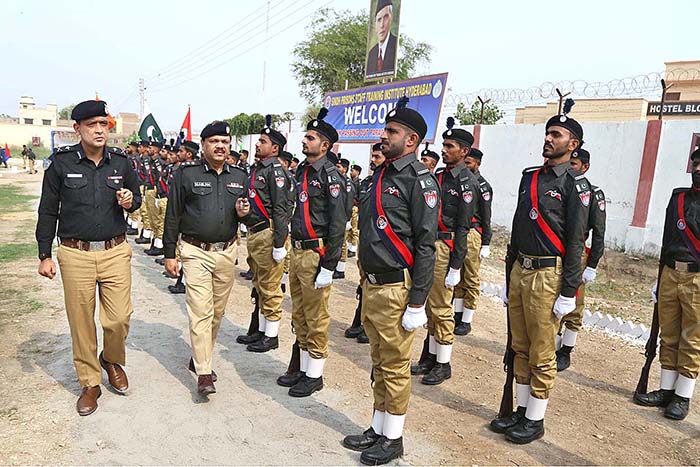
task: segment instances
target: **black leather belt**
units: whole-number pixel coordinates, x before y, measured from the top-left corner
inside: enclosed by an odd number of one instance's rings
[[[269,228],[270,228],[270,221],[266,220],[247,228],[249,229],[247,230],[252,234],[260,232]]]
[[[405,269],[400,269],[402,270],[398,270],[382,273],[365,273],[365,277],[371,284],[376,285],[383,285],[396,283],[403,282],[405,278]]]
[[[112,239],[105,241],[87,241],[71,238],[60,238],[60,244],[71,248],[83,251],[97,251],[108,250],[115,247],[124,242],[126,238],[125,234],[121,234],[112,238]]]
[[[533,270],[541,269],[551,267],[555,267],[557,263],[557,257],[532,257],[520,254],[518,260],[521,265],[524,269]]]
[[[294,249],[300,249],[305,250],[317,248],[323,248],[325,243],[323,239],[303,240],[298,240],[292,239],[292,245]]]
[[[437,236],[438,240],[453,240],[454,238],[454,232],[437,232]]]
[[[676,261],[669,259],[664,260],[665,265],[670,268],[680,272],[690,272],[695,273],[700,272],[700,264],[693,262],[688,262]]]

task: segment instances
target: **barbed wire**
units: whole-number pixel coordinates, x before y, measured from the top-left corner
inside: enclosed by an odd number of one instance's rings
[[[564,80],[560,81],[548,81],[534,87],[505,89],[501,88],[486,88],[467,93],[449,93],[445,99],[447,108],[454,108],[460,103],[471,106],[477,100],[477,96],[481,96],[484,100],[490,99],[492,104],[538,104],[559,96],[555,89],[571,93],[569,97],[578,98],[591,98],[606,99],[624,97],[658,97],[661,93],[661,79],[665,79],[669,83],[676,81],[687,81],[700,80],[700,69],[692,68],[677,68],[666,72],[664,78],[664,72],[655,72],[606,81]]]

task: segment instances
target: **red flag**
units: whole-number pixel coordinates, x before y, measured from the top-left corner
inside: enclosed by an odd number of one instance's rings
[[[116,124],[116,122],[109,112],[107,117],[108,119],[108,129],[113,129]],[[96,96],[95,100],[99,101],[101,100],[97,94],[96,92]]]
[[[6,142],[5,147],[5,151],[7,158],[12,157],[11,154],[8,144]]]
[[[185,132],[185,139],[191,141],[192,139],[191,120],[190,109],[188,105],[188,110],[183,122],[181,126],[181,132]]]

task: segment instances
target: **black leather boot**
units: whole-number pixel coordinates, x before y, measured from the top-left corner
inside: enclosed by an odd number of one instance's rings
[[[557,371],[560,372],[565,370],[569,367],[571,362],[570,355],[574,347],[570,346],[563,345],[560,349],[556,351]]]
[[[364,329],[363,329],[362,325],[360,325],[356,327],[351,327],[346,329],[344,335],[347,338],[357,338],[360,334],[364,333]]]
[[[674,390],[669,390],[659,389],[661,390],[654,391],[644,394],[635,393],[633,399],[636,404],[649,407],[666,407],[671,401],[674,395]]]
[[[373,446],[382,436],[377,434],[376,433],[371,426],[360,435],[350,435],[345,437],[342,442],[343,446],[354,451],[363,451]]]
[[[154,246],[149,250],[146,250],[146,254],[149,256],[160,256],[164,254],[164,249],[162,248],[158,248]]]
[[[489,426],[491,430],[497,433],[504,433],[510,428],[514,426],[520,422],[525,416],[526,411],[526,407],[522,407],[518,406],[516,411],[510,415],[505,417],[495,419],[491,421]]]
[[[345,272],[337,271],[338,270],[334,271],[332,278],[335,279],[344,279],[345,277]]]
[[[272,337],[265,336],[259,340],[248,345],[246,349],[251,352],[262,353],[270,351],[278,348],[278,336]]]
[[[127,227],[126,235],[136,235],[139,233],[138,229],[136,229],[132,227]]]
[[[456,325],[454,329],[454,333],[455,335],[464,336],[468,335],[471,331],[471,325],[470,323],[458,322],[460,323]]]
[[[171,294],[185,294],[186,292],[186,286],[180,281],[177,282],[177,283],[173,285],[169,285],[167,288]]]
[[[236,339],[237,343],[246,345],[251,344],[260,340],[264,337],[264,333],[259,331],[255,331],[255,332],[249,335],[239,335]]]
[[[373,444],[374,445],[362,452],[360,460],[363,465],[380,465],[385,464],[403,455],[403,446],[402,437],[392,440],[391,440],[383,436]]]
[[[290,388],[288,394],[293,397],[307,397],[323,388],[323,380],[322,376],[317,378],[310,378],[304,374],[305,375],[300,378],[299,382]]]
[[[506,431],[505,436],[507,440],[517,444],[527,444],[542,437],[545,433],[544,420],[540,420],[536,421],[523,417],[520,422]]]
[[[675,420],[681,420],[685,419],[688,414],[689,408],[690,399],[683,397],[674,394],[670,402],[666,407],[663,415],[667,418]]]
[[[286,373],[278,377],[276,381],[278,385],[291,388],[297,384],[306,373],[300,371],[292,372],[287,371]]]
[[[357,338],[356,339],[358,343],[363,344],[369,344],[370,341],[369,338],[364,331],[364,329],[363,329],[361,334],[357,336]]]
[[[436,363],[430,371],[422,378],[421,383],[428,385],[438,385],[446,380],[451,378],[451,366],[449,362],[447,363]]]
[[[436,363],[436,355],[429,353],[423,362],[419,362],[419,363],[411,366],[411,375],[423,375],[427,374],[432,370]]]
[[[143,235],[143,231],[142,231],[139,237],[134,240],[136,244],[149,244],[151,240],[144,237]]]

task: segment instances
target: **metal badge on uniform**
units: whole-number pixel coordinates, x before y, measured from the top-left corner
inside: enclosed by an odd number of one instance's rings
[[[388,225],[388,221],[386,217],[382,215],[380,215],[377,219],[376,223],[377,227],[381,230],[384,230]]]
[[[485,201],[489,201],[491,197],[491,194],[487,191],[486,191],[482,193],[482,197]]]
[[[546,192],[545,191],[545,196],[549,196],[560,201],[562,200],[562,197],[560,193],[555,190],[550,190]]]
[[[469,204],[471,203],[473,199],[473,195],[471,191],[467,191],[463,192],[463,198],[465,202],[465,203]]]
[[[605,211],[605,200],[603,199],[598,201],[598,206],[600,210],[601,211]]]
[[[455,197],[458,197],[458,193],[454,188],[450,188],[447,193]]]
[[[532,220],[536,220],[539,216],[537,209],[533,207],[530,211],[529,214],[530,219]]]
[[[590,192],[588,191],[584,193],[579,193],[579,197],[581,200],[582,204],[586,207],[588,207],[590,203]]]
[[[338,197],[340,193],[340,185],[338,184],[334,184],[329,186],[329,190],[332,197],[337,198],[339,198]]]
[[[227,182],[227,187],[232,188],[243,188],[243,185],[239,183],[235,182],[229,182],[228,184]]]
[[[256,181],[259,181],[263,183],[266,183],[266,180],[264,176],[260,175],[259,175],[257,176],[256,177]]]
[[[284,187],[285,179],[283,176],[278,176],[280,177],[275,177],[275,181],[276,185],[280,188],[282,188]]]
[[[384,192],[397,197],[398,198],[400,198],[400,193],[397,187],[393,186],[392,186],[385,188]]]
[[[426,204],[432,209],[433,207],[434,209],[438,202],[438,197],[437,192],[436,190],[431,190],[423,193]]]
[[[117,184],[121,183],[123,179],[123,176],[108,176],[107,179]]]
[[[347,186],[346,184],[346,192],[350,193],[352,190],[352,185],[348,184]]]
[[[320,189],[321,187],[321,183],[317,179],[313,179],[309,181],[309,185],[310,184],[315,187]]]
[[[69,173],[65,175],[67,176],[65,177],[70,178],[82,178],[83,176],[83,174],[77,173],[79,174]]]
[[[308,193],[305,191],[301,191],[298,196],[299,201],[303,203],[305,203],[308,199]]]
[[[686,224],[683,219],[679,219],[677,222],[677,228],[682,231],[684,231],[686,228]]]
[[[251,198],[251,199],[256,197],[256,192],[253,188],[249,188],[248,193],[248,197]]]

